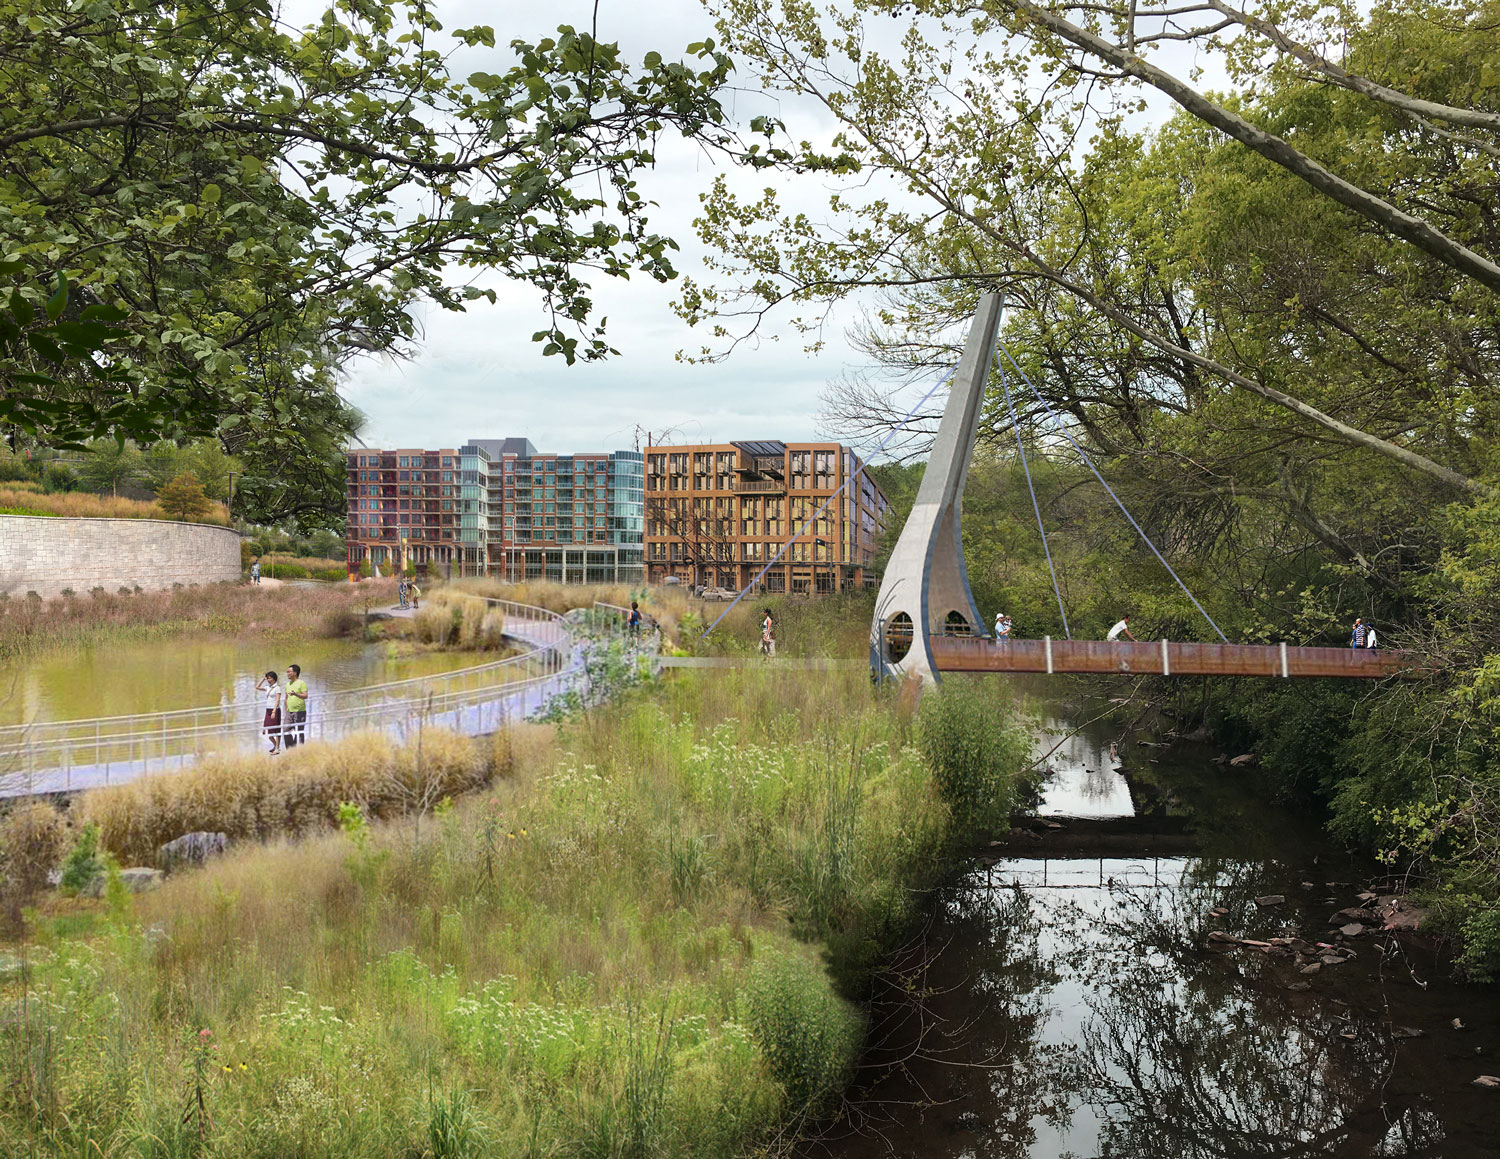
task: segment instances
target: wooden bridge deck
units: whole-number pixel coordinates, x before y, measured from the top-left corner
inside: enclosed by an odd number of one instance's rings
[[[934,636],[929,640],[936,668],[943,672],[1109,673],[1170,675],[1228,675],[1274,677],[1333,677],[1374,679],[1425,674],[1424,658],[1416,654],[1396,651],[1280,645],[1244,645],[1158,641],[1126,642],[1011,639],[1004,642],[979,637]]]

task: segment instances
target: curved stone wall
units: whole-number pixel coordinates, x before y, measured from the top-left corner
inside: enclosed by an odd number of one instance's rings
[[[82,597],[98,586],[113,594],[121,587],[153,590],[174,585],[238,580],[241,575],[239,535],[232,529],[215,525],[149,520],[0,515],[0,593],[23,598],[32,590],[44,598],[56,597],[68,588]]]

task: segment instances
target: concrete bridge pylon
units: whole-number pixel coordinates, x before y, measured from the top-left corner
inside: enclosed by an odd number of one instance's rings
[[[919,679],[926,685],[940,680],[929,639],[946,634],[988,635],[970,589],[960,536],[963,494],[1003,308],[1003,295],[991,293],[981,296],[917,498],[893,552],[879,588],[870,636],[870,665],[876,678]]]

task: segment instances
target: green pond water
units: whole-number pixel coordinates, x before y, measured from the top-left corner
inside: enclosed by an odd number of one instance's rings
[[[0,672],[0,726],[152,712],[237,703],[251,704],[260,698],[253,687],[265,670],[275,670],[285,685],[287,665],[299,663],[313,697],[326,692],[451,671],[496,659],[494,653],[444,652],[398,656],[389,645],[336,640],[316,640],[287,645],[255,640],[181,638],[98,647],[35,658]]]

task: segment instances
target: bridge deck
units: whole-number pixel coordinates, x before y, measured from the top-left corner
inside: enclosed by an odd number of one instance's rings
[[[1380,678],[1424,673],[1423,658],[1411,653],[1346,648],[1275,645],[1244,645],[1158,641],[1126,642],[1011,639],[1002,643],[984,637],[932,636],[929,642],[937,669],[944,672],[1125,673],[1165,675],[1238,675],[1242,676]]]

